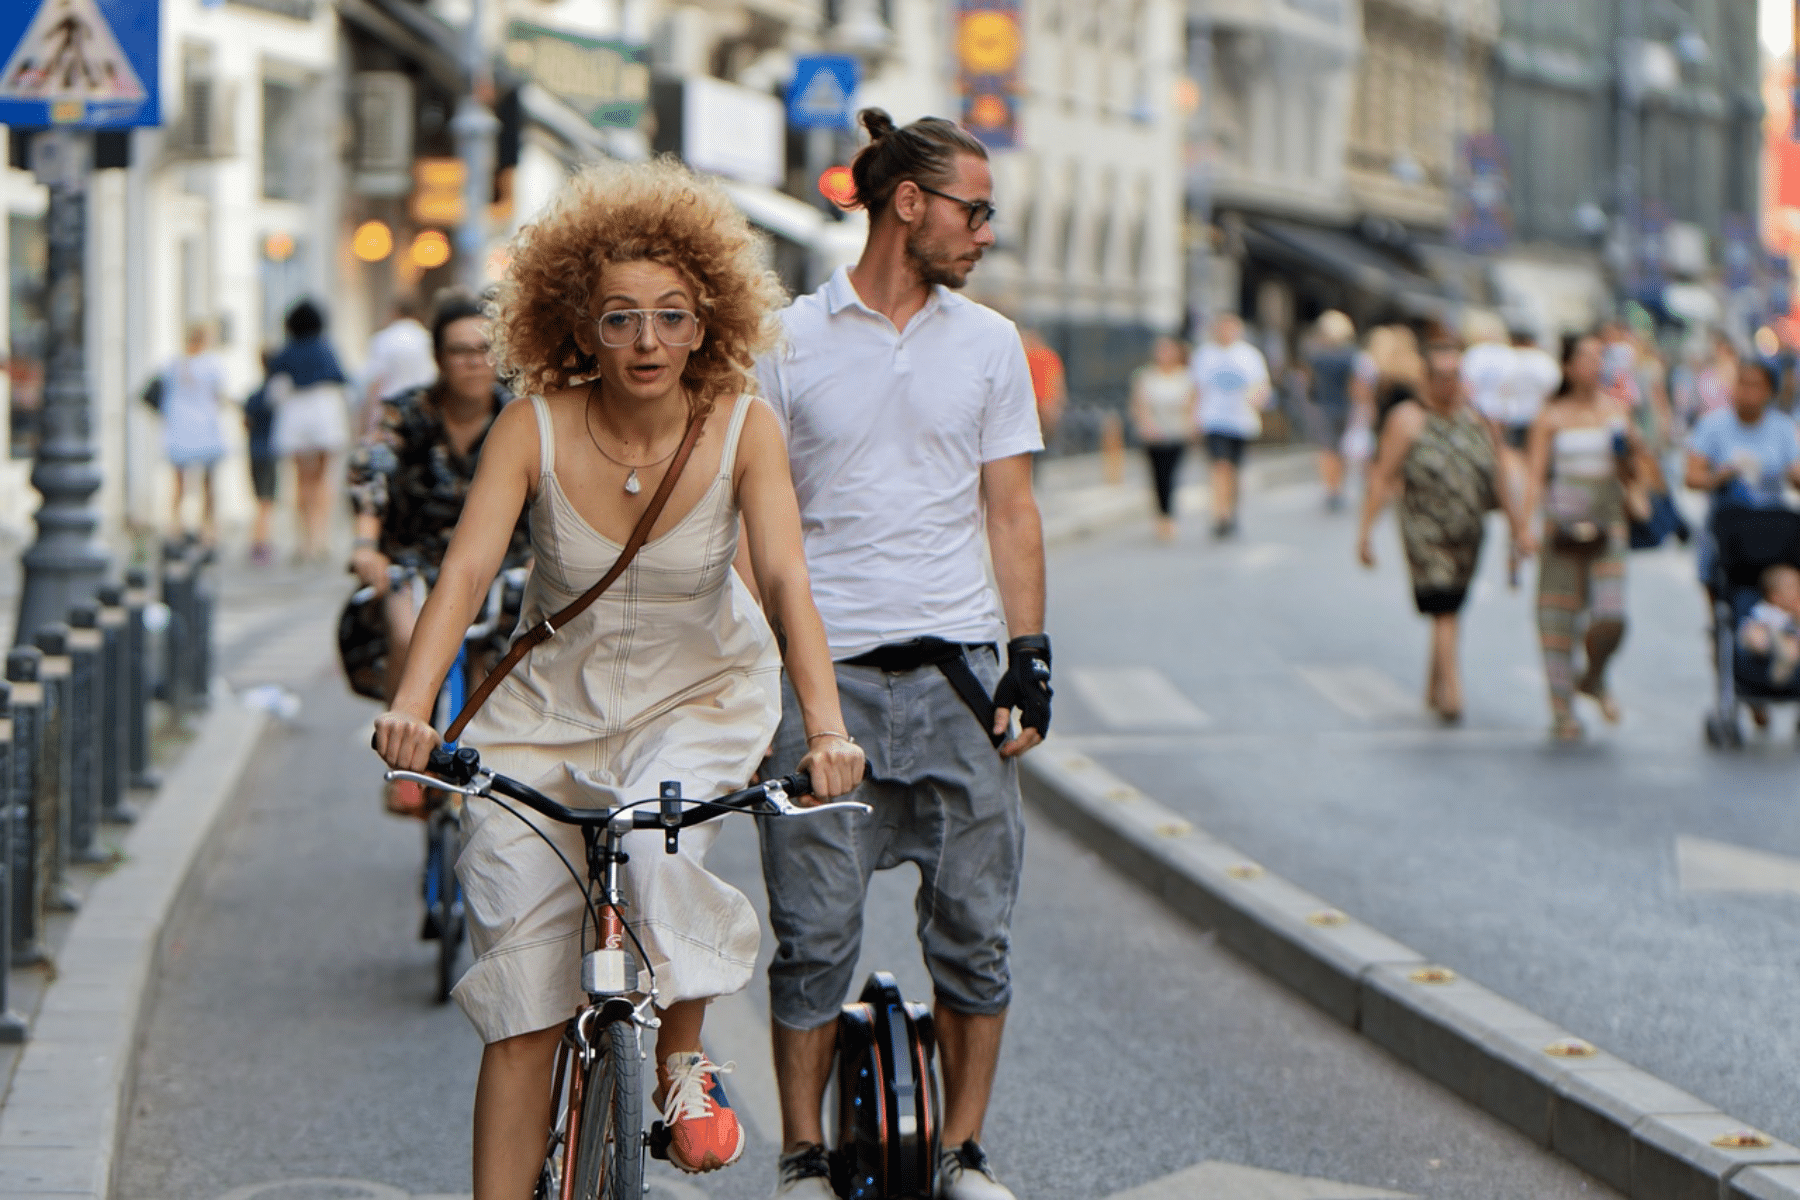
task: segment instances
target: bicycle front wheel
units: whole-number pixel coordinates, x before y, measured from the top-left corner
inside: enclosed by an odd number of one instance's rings
[[[644,1161],[642,1110],[642,1060],[636,1026],[628,1017],[601,1023],[596,1032],[594,1057],[588,1065],[582,1094],[573,1177],[575,1200],[642,1200]]]
[[[458,977],[458,964],[464,936],[464,913],[461,893],[454,866],[461,849],[461,833],[458,820],[451,812],[441,812],[432,819],[432,855],[436,864],[436,894],[431,898],[438,932],[437,1001],[447,1003]]]

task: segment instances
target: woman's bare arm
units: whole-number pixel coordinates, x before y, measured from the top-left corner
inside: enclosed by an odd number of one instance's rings
[[[1425,412],[1415,401],[1403,401],[1391,410],[1379,435],[1377,456],[1369,474],[1357,542],[1358,557],[1367,566],[1375,566],[1375,561],[1370,540],[1374,524],[1398,488],[1401,468],[1405,458],[1424,427]]]
[[[496,419],[488,435],[460,519],[432,589],[415,626],[402,679],[390,711],[376,720],[377,749],[391,766],[419,770],[439,738],[429,724],[438,691],[502,563],[519,516],[528,500],[540,457],[535,420],[527,400],[511,403]]]
[[[809,748],[799,767],[812,775],[815,795],[823,799],[849,792],[862,780],[863,754],[848,738],[825,631],[814,603],[804,553],[799,510],[791,478],[787,453],[775,415],[762,401],[753,401],[741,433],[734,473],[754,581],[782,652],[783,660],[799,704]]]

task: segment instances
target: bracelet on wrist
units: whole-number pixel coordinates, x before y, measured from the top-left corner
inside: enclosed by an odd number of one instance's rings
[[[809,746],[816,739],[827,737],[837,737],[852,745],[857,744],[847,733],[833,730],[825,730],[807,736],[806,740]]]

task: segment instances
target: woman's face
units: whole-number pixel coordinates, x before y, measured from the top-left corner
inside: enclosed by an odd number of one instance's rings
[[[1733,406],[1742,423],[1752,425],[1761,420],[1771,399],[1770,381],[1761,369],[1739,369],[1736,377],[1733,395]]]
[[[1579,340],[1564,367],[1572,389],[1585,391],[1598,387],[1601,376],[1603,353],[1600,341],[1592,337],[1584,337]]]
[[[438,361],[440,376],[447,389],[457,397],[468,400],[477,400],[491,395],[495,380],[495,371],[491,361],[487,320],[478,316],[469,316],[452,321],[444,327]]]
[[[691,287],[680,273],[660,262],[638,261],[607,265],[602,271],[599,290],[602,301],[594,319],[576,332],[578,344],[596,357],[604,394],[617,401],[646,404],[664,399],[677,390],[689,357],[702,343],[705,331],[698,318],[696,300]]]
[[[1155,341],[1153,350],[1154,360],[1158,368],[1165,371],[1171,371],[1181,366],[1181,351],[1179,346],[1172,338],[1162,337]]]

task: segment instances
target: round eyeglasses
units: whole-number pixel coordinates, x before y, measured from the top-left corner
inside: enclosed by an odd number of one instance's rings
[[[666,346],[688,346],[695,340],[698,327],[696,314],[688,310],[671,308],[611,310],[600,315],[597,322],[600,341],[605,346],[615,348],[631,345],[638,340],[647,320],[661,343]]]

